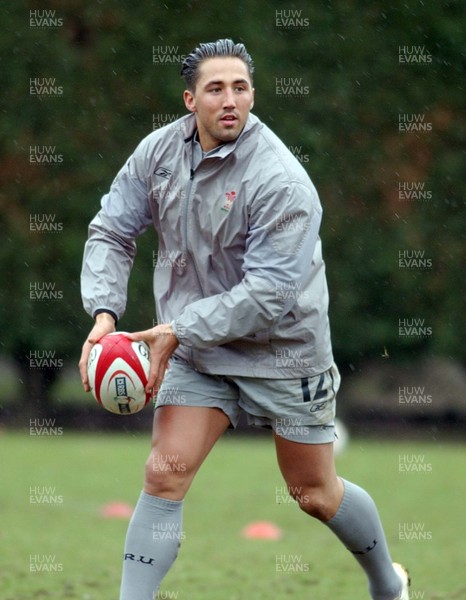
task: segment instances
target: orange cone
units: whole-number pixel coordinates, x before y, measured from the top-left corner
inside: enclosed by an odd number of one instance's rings
[[[111,502],[106,504],[102,507],[100,511],[101,515],[105,518],[114,518],[129,519],[132,515],[133,511],[133,507],[127,503],[121,502]]]
[[[283,533],[281,529],[272,522],[264,521],[258,521],[248,524],[242,531],[242,536],[248,539],[255,539],[278,540],[283,537]]]

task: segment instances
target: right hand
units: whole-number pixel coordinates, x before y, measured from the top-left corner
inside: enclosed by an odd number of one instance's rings
[[[99,341],[104,336],[115,331],[115,322],[113,317],[108,313],[99,313],[96,317],[95,324],[83,345],[81,357],[79,363],[79,367],[82,383],[85,391],[89,393],[90,389],[88,378],[87,367],[88,359],[92,349],[93,345]]]

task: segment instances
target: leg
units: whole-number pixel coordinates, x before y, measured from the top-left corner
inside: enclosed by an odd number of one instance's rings
[[[290,441],[275,434],[275,442],[279,467],[292,497],[297,500],[298,504],[303,511],[324,522],[330,520],[336,513],[342,501],[344,490],[343,482],[337,477],[334,462],[332,443],[322,444],[307,444]]]
[[[400,597],[401,582],[392,565],[383,530],[374,502],[366,492],[352,483],[339,479],[336,474],[333,457],[333,444],[308,444],[289,441],[275,434],[275,441],[279,465],[291,495],[295,498],[303,511],[320,520],[331,529],[356,558],[368,577],[371,596],[374,600],[394,600]]]
[[[182,406],[166,405],[156,409],[154,418],[152,442],[152,449],[146,464],[144,491],[148,494],[178,501],[183,499],[197,471],[215,443],[231,423],[223,411],[217,408],[208,408],[193,406]]]
[[[192,406],[160,406],[155,412],[153,430],[152,450],[147,461],[144,487],[130,523],[126,538],[120,600],[152,600],[163,578],[176,558],[181,541],[184,535],[182,531],[182,501],[197,471],[215,443],[231,422],[221,409]]]

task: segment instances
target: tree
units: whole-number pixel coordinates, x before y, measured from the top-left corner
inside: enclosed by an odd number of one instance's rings
[[[214,2],[166,3],[113,1],[95,5],[76,0],[64,6],[53,0],[33,15],[18,3],[4,10],[8,25],[0,41],[3,69],[2,115],[0,223],[5,234],[0,250],[0,264],[6,297],[0,315],[2,353],[15,356],[27,389],[23,396],[35,406],[47,402],[47,391],[63,365],[75,362],[91,323],[82,310],[79,291],[79,272],[88,223],[97,210],[99,197],[107,191],[114,175],[141,138],[154,128],[185,113],[181,98],[182,84],[178,77],[181,58],[200,41],[229,36],[245,42],[255,60],[256,112],[287,143],[310,173],[320,193],[324,209],[323,239],[331,293],[331,315],[335,353],[343,365],[382,353],[385,347],[400,360],[420,353],[465,356],[456,315],[462,314],[462,299],[457,289],[463,273],[464,234],[461,225],[464,122],[460,116],[464,62],[460,52],[463,9],[461,3],[404,3],[399,6],[338,0],[313,6],[262,0],[251,5],[221,6]],[[146,327],[155,319],[150,277],[156,243],[153,232],[141,237],[140,250],[130,284],[130,304],[120,327],[130,330]],[[422,319],[433,335],[400,335],[400,319]],[[401,266],[402,253],[418,252],[431,266],[410,268]],[[407,184],[418,184],[429,197],[424,200],[404,200],[401,193]],[[432,130],[400,131],[400,123],[414,114]],[[402,61],[414,55],[418,63]]]

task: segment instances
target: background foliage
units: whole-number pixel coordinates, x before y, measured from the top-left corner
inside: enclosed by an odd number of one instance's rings
[[[179,64],[154,65],[153,46],[176,47],[175,54],[184,55],[198,43],[228,36],[245,42],[255,60],[256,114],[300,154],[320,194],[326,217],[322,231],[331,295],[331,317],[335,354],[342,367],[381,354],[386,347],[395,361],[430,355],[464,358],[464,305],[461,291],[464,269],[464,35],[461,24],[466,12],[462,2],[373,2],[368,5],[360,0],[335,0],[316,3],[268,1],[222,5],[212,1],[114,1],[52,0],[3,4],[4,29],[0,41],[2,79],[0,159],[0,224],[3,234],[0,256],[4,300],[0,312],[0,353],[16,357],[30,398],[44,398],[46,379],[53,380],[55,374],[29,369],[27,358],[32,350],[52,350],[68,364],[74,364],[92,321],[82,311],[79,290],[79,273],[88,224],[116,173],[141,138],[151,131],[157,115],[184,115]],[[140,238],[138,258],[131,279],[128,311],[120,326],[127,330],[147,328],[155,317],[151,289],[152,252],[157,249],[153,231]],[[61,301],[30,301],[30,282],[52,283],[64,293]],[[433,127],[431,132],[399,133],[398,122],[400,114],[420,114]],[[30,164],[30,147],[54,146],[64,162],[51,166]],[[398,320],[404,318],[422,319],[432,330],[432,336],[399,337]],[[432,197],[427,201],[400,201],[399,182],[422,182]],[[429,270],[399,268],[399,252],[419,250],[433,262]],[[35,233],[30,230],[31,214],[50,214],[64,227],[60,233]],[[30,95],[30,79],[49,77],[64,89],[61,95],[45,97]],[[399,46],[422,46],[432,59],[428,64],[399,64]],[[310,90],[303,98],[276,94],[276,79],[296,78]],[[41,28],[30,25],[30,10],[53,11],[61,26]],[[308,22],[302,27],[277,26],[277,11],[293,11]]]

